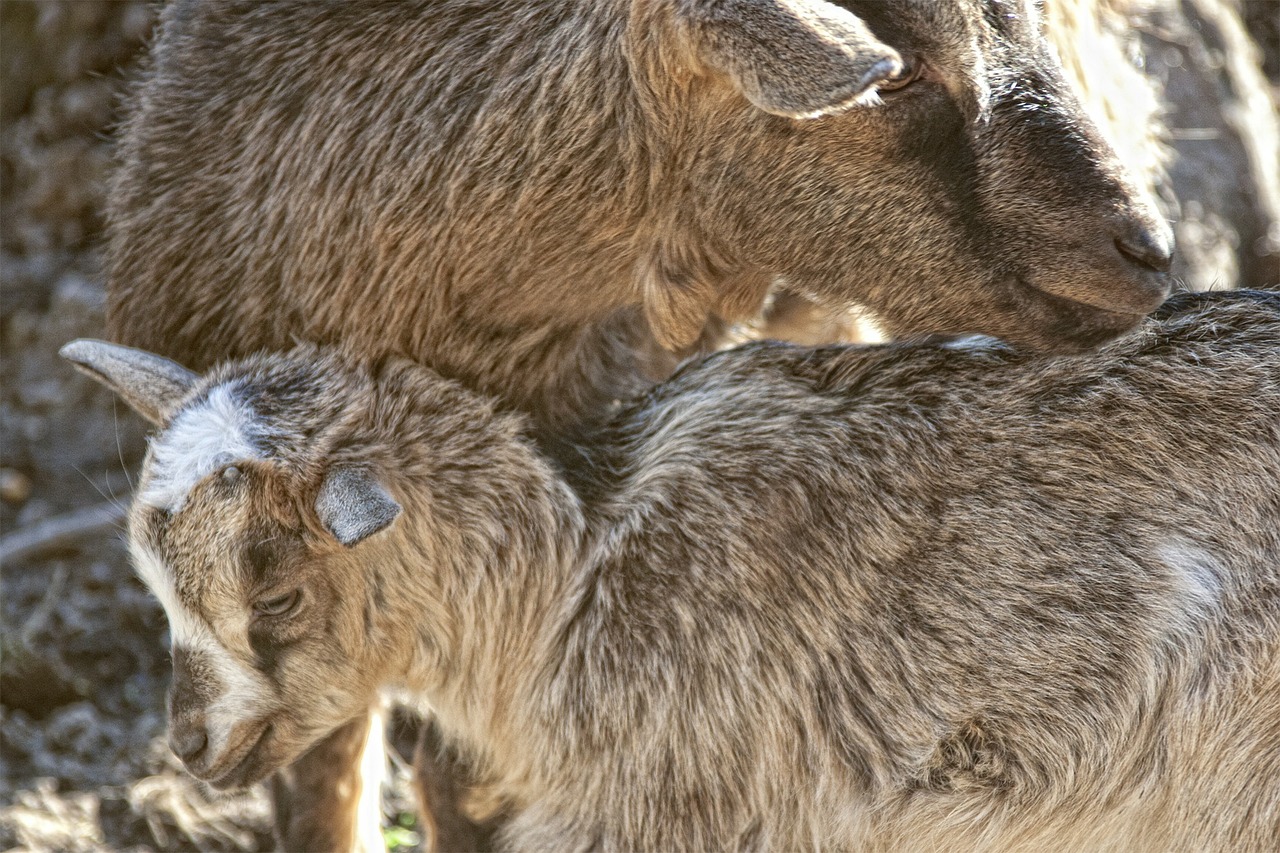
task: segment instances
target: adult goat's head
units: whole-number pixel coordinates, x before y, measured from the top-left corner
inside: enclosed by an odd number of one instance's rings
[[[891,332],[984,332],[1033,348],[1071,351],[1093,346],[1131,328],[1168,294],[1172,232],[1130,180],[1071,92],[1043,34],[1033,0],[753,0],[686,0],[675,5],[640,2],[651,23],[664,21],[676,50],[635,50],[650,59],[649,73],[670,115],[687,117],[679,141],[680,206],[671,228],[657,236],[644,283],[651,320],[670,343],[680,343],[700,329],[706,292],[695,285],[702,269],[733,265],[781,276],[790,286],[832,303],[859,301],[877,312]]]

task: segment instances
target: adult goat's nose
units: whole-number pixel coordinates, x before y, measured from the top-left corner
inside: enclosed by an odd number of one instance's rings
[[[1126,259],[1139,266],[1152,271],[1163,273],[1169,272],[1172,262],[1172,242],[1166,230],[1158,231],[1140,224],[1135,223],[1116,236],[1114,242],[1117,249]]]
[[[175,726],[171,724],[169,738],[170,746],[175,755],[185,763],[189,764],[198,760],[207,749],[208,741],[206,730],[203,724],[196,723]]]

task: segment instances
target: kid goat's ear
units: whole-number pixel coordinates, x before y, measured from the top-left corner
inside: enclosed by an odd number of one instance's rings
[[[135,411],[155,426],[165,425],[197,382],[198,375],[170,359],[145,351],[92,339],[78,339],[61,348],[60,355],[81,370],[113,390]]]
[[[343,546],[352,547],[371,535],[389,526],[400,515],[401,507],[366,468],[340,465],[329,470],[320,489],[315,506],[320,521]]]

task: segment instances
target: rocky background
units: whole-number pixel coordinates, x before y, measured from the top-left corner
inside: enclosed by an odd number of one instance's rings
[[[55,356],[59,346],[75,337],[103,335],[103,290],[100,249],[104,180],[111,163],[110,137],[124,84],[141,56],[155,17],[150,3],[100,0],[0,0],[0,444],[0,563],[4,572],[0,651],[0,850],[270,850],[268,803],[260,791],[234,797],[212,796],[183,775],[164,742],[164,693],[169,675],[164,615],[129,570],[118,529],[144,443],[142,425],[98,386],[76,375]],[[1177,272],[1189,288],[1280,285],[1280,139],[1275,105],[1280,91],[1280,2],[1269,0],[1049,0],[1046,9],[1060,49],[1089,106],[1174,219],[1182,252]],[[402,850],[417,845],[399,766],[388,809],[387,843]]]

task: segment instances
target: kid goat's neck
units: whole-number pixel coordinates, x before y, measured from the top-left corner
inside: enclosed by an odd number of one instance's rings
[[[367,553],[357,556],[373,584],[387,584],[389,635],[413,646],[404,672],[394,673],[404,686],[427,697],[448,735],[481,757],[503,755],[502,764],[532,752],[521,745],[546,714],[536,706],[557,665],[556,650],[563,654],[563,626],[582,597],[580,563],[586,526],[578,497],[532,446],[525,417],[495,411],[493,404],[451,383],[418,381],[409,366],[378,379],[369,444],[387,448],[386,483],[403,507],[403,517]],[[537,773],[533,768],[510,768],[500,772]]]

